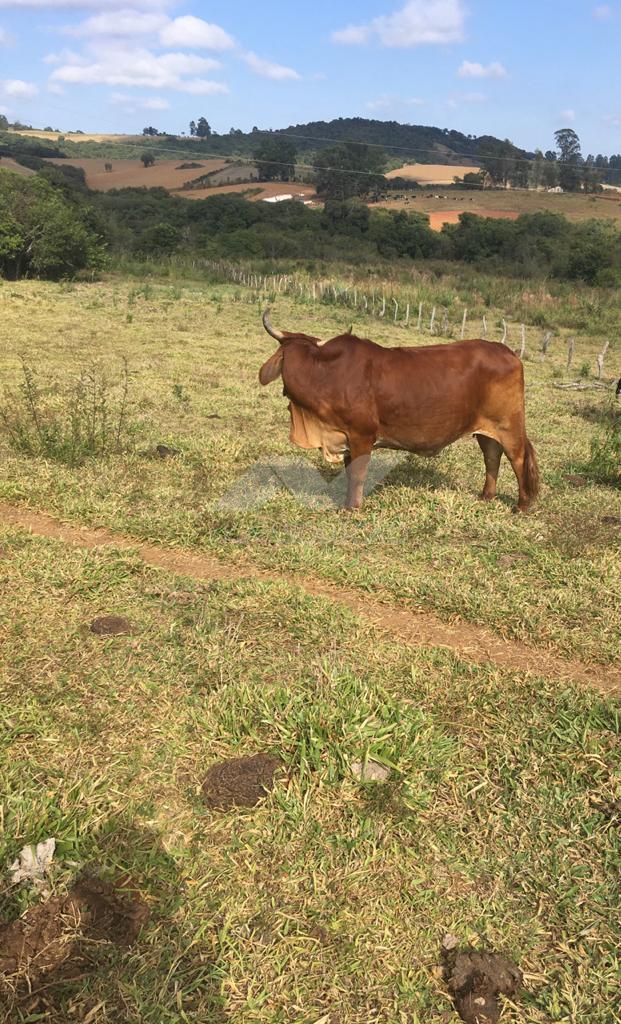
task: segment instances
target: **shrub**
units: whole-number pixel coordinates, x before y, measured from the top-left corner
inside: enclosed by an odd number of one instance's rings
[[[22,454],[42,457],[74,466],[82,463],[87,457],[98,457],[130,450],[138,427],[128,419],[130,376],[128,365],[124,360],[120,379],[113,383],[95,365],[83,370],[79,376],[61,388],[54,382],[43,385],[37,372],[22,357],[21,364],[21,380],[16,391],[6,392],[0,410],[0,424],[11,447]]]

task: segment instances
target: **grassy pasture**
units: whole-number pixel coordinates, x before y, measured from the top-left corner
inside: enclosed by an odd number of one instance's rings
[[[85,865],[107,878],[128,876],[151,910],[150,921],[130,951],[99,944],[88,953],[92,968],[76,981],[54,980],[33,1002],[0,988],[0,1020],[99,1024],[447,1024],[455,1020],[438,967],[440,938],[447,931],[511,955],[526,973],[526,991],[502,1019],[517,1024],[618,1024],[619,718],[615,703],[552,679],[477,665],[438,648],[408,649],[342,607],[304,594],[294,583],[239,580],[204,584],[150,567],[127,549],[79,550],[0,525],[0,676],[1,740],[0,864],[7,865],[23,844],[54,835],[59,842],[52,888],[61,894]],[[0,499],[152,541],[212,552],[227,560],[328,579],[446,618],[485,623],[499,633],[594,664],[618,663],[621,609],[618,581],[620,491],[582,478],[580,487],[563,475],[580,473],[611,395],[557,391],[552,385],[566,379],[564,329],[541,361],[539,327],[527,328],[528,429],[539,455],[545,486],[539,506],[527,518],[512,515],[516,484],[505,465],[497,504],[481,504],[482,460],[474,443],[464,441],[431,462],[404,456],[358,515],[342,515],[323,498],[312,509],[284,490],[251,501],[265,477],[238,482],[259,464],[296,457],[333,480],[315,455],[290,450],[286,406],[277,384],[261,390],[256,371],[275,345],[260,329],[260,305],[247,290],[203,281],[114,279],[92,284],[2,283],[0,291],[5,343],[0,358],[4,409],[20,410],[21,354],[34,369],[43,390],[40,409],[67,421],[77,377],[87,369],[118,383],[127,358],[129,450],[72,463],[19,454],[1,434]],[[286,772],[272,794],[253,810],[211,811],[200,801],[200,783],[214,761],[260,750],[281,757]],[[276,299],[273,322],[329,336],[348,326],[349,310]],[[360,317],[354,328],[386,344],[423,343],[414,330]],[[363,786],[352,777],[350,763],[367,755],[392,767],[390,782]],[[96,637],[87,625],[102,614],[127,615],[133,626],[128,636]],[[14,919],[34,902],[32,894],[0,888],[0,919]],[[602,337],[578,335],[574,369],[593,367]],[[618,367],[619,345],[613,337],[605,368]],[[158,442],[180,451],[169,459],[153,457]],[[110,386],[108,410],[112,416],[121,392]],[[484,307],[495,330],[502,311]]]
[[[557,682],[472,666],[439,650],[413,651],[387,641],[349,613],[283,584],[223,583],[205,586],[149,568],[128,551],[79,551],[5,527],[0,530],[3,654],[0,681],[3,724],[0,760],[3,782],[0,860],[4,866],[24,843],[55,835],[58,843],[52,890],[61,894],[84,865],[108,879],[126,875],[150,907],[150,921],[131,950],[93,946],[85,975],[71,982],[53,977],[41,993],[16,1000],[5,986],[0,992],[5,1020],[145,1024],[309,1024],[320,1020],[336,1024],[443,1024],[455,1020],[438,969],[439,940],[447,930],[515,957],[526,974],[526,991],[502,1019],[528,1024],[562,1021],[610,1024],[618,1020],[618,838],[613,809],[619,721],[614,709],[589,692],[560,688]],[[286,775],[262,805],[249,811],[209,812],[199,798],[206,769],[220,758],[258,750],[282,757]],[[393,766],[389,783],[362,786],[353,779],[348,765],[367,754]],[[131,617],[132,635],[98,638],[86,628],[94,616],[113,611]],[[2,918],[14,918],[35,900],[21,889],[1,892]]]
[[[487,211],[526,214],[548,211],[561,214],[570,220],[579,221],[594,219],[611,219],[621,222],[621,194],[612,192],[594,195],[587,195],[567,193],[555,194],[525,190],[467,189],[446,193],[440,198],[436,198],[433,189],[425,189],[374,204],[389,209],[405,209],[410,212],[437,213],[451,211],[468,212],[485,216]]]
[[[235,562],[249,559],[263,566],[319,576],[416,607],[486,625],[505,635],[588,661],[608,663],[618,660],[621,608],[618,580],[619,530],[613,519],[621,513],[620,491],[586,479],[567,480],[565,474],[579,475],[611,394],[564,392],[552,387],[564,378],[565,348],[560,331],[543,363],[538,353],[541,330],[527,330],[528,431],[538,452],[545,487],[539,504],[527,518],[512,515],[516,485],[507,463],[501,471],[498,501],[490,506],[477,500],[483,477],[482,457],[474,440],[462,441],[431,462],[404,455],[358,515],[344,515],[327,506],[311,508],[283,489],[269,496],[269,460],[296,459],[319,470],[328,484],[335,478],[315,454],[304,454],[288,445],[288,413],[278,383],[262,390],[256,371],[274,347],[260,327],[260,309],[249,292],[225,285],[148,283],[143,286],[114,280],[94,285],[5,284],[0,290],[6,344],[1,358],[5,387],[14,392],[20,381],[19,354],[35,367],[52,406],[66,404],[68,383],[93,361],[112,378],[119,378],[122,355],[130,362],[129,417],[137,430],[133,451],[75,466],[23,456],[4,443],[0,498],[51,512],[72,521],[102,525],[149,540],[201,548]],[[325,337],[346,329],[351,310],[305,306],[279,296],[273,318],[284,326],[301,325]],[[386,344],[422,342],[414,330],[360,317],[354,328]],[[574,373],[583,363],[592,370],[603,339],[577,337]],[[179,449],[179,457],[161,460],[150,455],[157,442]],[[606,366],[618,366],[619,347],[613,338]],[[254,494],[268,475],[268,490],[257,504]],[[248,471],[254,474],[247,484],[238,485]]]

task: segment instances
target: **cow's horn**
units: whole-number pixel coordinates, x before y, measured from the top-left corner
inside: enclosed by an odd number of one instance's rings
[[[269,320],[269,308],[263,313],[262,320],[264,327],[268,334],[281,343],[285,337],[282,332],[276,330],[271,324]]]

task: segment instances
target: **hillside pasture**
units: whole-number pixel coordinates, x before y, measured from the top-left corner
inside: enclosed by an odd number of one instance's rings
[[[77,946],[80,955],[45,975],[0,980],[0,1012],[9,1020],[89,1021],[99,1024],[366,1024],[370,1022],[457,1023],[442,975],[439,943],[446,932],[512,957],[525,973],[525,987],[502,1013],[508,1024],[613,1023],[618,970],[619,716],[612,694],[597,691],[619,663],[621,492],[578,473],[613,403],[612,392],[556,390],[566,380],[563,337],[540,359],[538,330],[527,330],[527,424],[545,476],[543,494],[531,516],[512,515],[516,483],[505,465],[497,504],[476,501],[484,470],[477,446],[468,439],[432,461],[402,456],[359,514],[341,514],[325,493],[339,476],[288,443],[288,416],[280,385],[260,388],[257,369],[276,346],[260,327],[261,308],[271,300],[275,325],[330,337],[348,326],[349,310],[276,298],[205,280],[110,280],[89,284],[0,284],[2,411],[26,424],[21,357],[34,369],[37,407],[72,436],[79,379],[93,382],[110,418],[122,400],[123,356],[128,362],[125,447],[81,460],[26,454],[0,429],[0,501],[19,514],[0,522],[2,773],[1,863],[10,864],[25,843],[56,837],[51,893],[60,898],[85,871],[139,896],[150,917],[130,948],[115,945],[106,934]],[[574,684],[563,671],[512,670],[484,650],[446,648],[441,629],[412,644],[400,637],[381,610],[392,604],[411,615],[413,635],[420,608],[443,624],[473,623],[569,663],[580,657],[594,686]],[[203,787],[209,769],[226,759],[261,753],[282,762],[274,787],[256,806],[222,809],[206,802]],[[353,329],[386,345],[423,344],[427,336],[359,315]],[[0,920],[13,921],[40,902],[34,890],[6,886],[0,894]],[[354,765],[371,758],[388,770],[386,782],[361,782]],[[318,591],[322,583],[346,587],[360,598],[357,611]],[[96,618],[125,616],[128,630],[108,637],[93,631]],[[600,339],[578,339],[578,357],[592,366]],[[613,338],[608,364],[616,366],[621,352]],[[487,310],[494,331],[502,311]]]
[[[128,159],[70,158],[64,159],[46,158],[46,162],[62,165],[72,165],[84,170],[88,187],[94,190],[104,191],[132,187],[161,187],[173,192],[181,190],[184,184],[210,171],[218,170],[226,166],[226,161],[222,159],[194,160],[201,167],[180,169],[180,164],[191,161],[182,159],[166,160],[158,160],[150,167],[145,167],[140,159]],[[105,166],[109,162],[112,166],[112,171],[106,171]]]
[[[384,199],[375,205],[388,209],[404,209],[410,212],[439,213],[458,211],[477,213],[484,216],[504,213],[517,214],[547,211],[561,214],[570,220],[579,221],[590,219],[612,219],[621,223],[621,194],[610,193],[590,195],[571,193],[556,194],[531,190],[471,189],[453,189],[441,196],[429,189],[423,189]]]
[[[0,169],[8,170],[26,177],[33,176],[36,172],[30,168],[26,167],[9,157],[0,157]]]
[[[252,181],[243,183],[235,183],[200,189],[187,189],[178,193],[182,198],[193,199],[204,199],[214,195],[230,194],[245,195],[250,201],[257,201],[278,195],[289,194],[302,199],[312,201],[318,201],[314,187],[300,182],[264,182]]]
[[[478,173],[481,168],[475,164],[466,166],[446,164],[427,164],[413,163],[391,170],[386,175],[387,179],[400,178],[413,180],[422,185],[445,185],[452,184],[456,176],[461,177],[467,173]]]

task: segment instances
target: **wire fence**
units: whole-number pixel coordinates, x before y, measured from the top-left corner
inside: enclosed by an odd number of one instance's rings
[[[459,340],[474,336],[504,344],[512,348],[522,359],[537,356],[544,362],[554,341],[561,343],[551,330],[547,330],[540,336],[527,331],[526,323],[510,322],[507,317],[471,315],[465,306],[456,320],[453,310],[421,300],[415,295],[381,287],[365,289],[357,285],[322,279],[314,279],[292,274],[264,274],[223,259],[193,261],[193,267],[202,265],[219,281],[249,289],[255,302],[273,303],[280,294],[302,304],[346,308],[356,317],[370,317],[425,335],[451,340]],[[578,345],[575,335],[565,338],[566,352],[565,368],[569,374],[578,355]],[[594,370],[597,381],[603,382],[605,359],[610,345],[607,339],[596,356]]]

